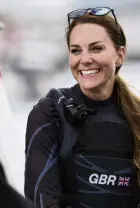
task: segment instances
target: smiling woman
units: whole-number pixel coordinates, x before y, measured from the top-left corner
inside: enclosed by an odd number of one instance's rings
[[[58,208],[63,207],[81,208],[83,207],[106,208],[137,208],[140,203],[139,195],[140,191],[139,185],[140,181],[140,99],[130,91],[127,84],[120,78],[119,71],[126,55],[126,39],[122,27],[118,24],[117,19],[113,10],[107,7],[98,7],[96,8],[75,10],[68,14],[68,20],[67,41],[69,52],[69,65],[77,84],[69,88],[59,89],[59,91],[51,90],[33,109],[30,113],[28,119],[26,137],[26,161],[25,184],[25,193],[27,197],[34,201],[34,203],[40,207]],[[111,11],[114,18],[108,16]]]
[[[95,100],[102,100],[106,99],[111,95],[114,83],[116,67],[119,66],[123,62],[125,54],[125,49],[122,45],[117,52],[112,41],[108,35],[106,31],[102,26],[94,24],[87,23],[85,24],[80,24],[75,27],[72,31],[70,37],[70,56],[69,60],[71,69],[74,77],[80,85],[83,93]],[[99,89],[101,93],[99,95]]]

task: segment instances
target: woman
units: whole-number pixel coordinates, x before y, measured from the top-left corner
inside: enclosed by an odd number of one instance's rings
[[[68,14],[68,20],[69,24],[67,32],[67,42],[69,50],[69,63],[73,76],[78,83],[69,89],[59,89],[63,96],[58,99],[53,95],[52,91],[36,105],[29,115],[27,126],[26,139],[26,161],[25,184],[25,193],[27,197],[34,201],[34,203],[40,207],[78,207],[111,208],[138,207],[139,201],[139,190],[138,185],[140,181],[139,175],[140,171],[140,156],[139,147],[140,133],[139,122],[140,112],[139,108],[140,104],[140,100],[132,93],[125,82],[120,77],[118,73],[125,58],[126,52],[126,39],[122,28],[118,23],[114,11],[106,7],[100,7],[92,9],[77,10]],[[108,16],[111,11],[114,18]],[[63,110],[59,105],[63,102]]]

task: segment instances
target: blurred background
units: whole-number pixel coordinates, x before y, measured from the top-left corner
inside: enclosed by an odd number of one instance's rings
[[[67,25],[67,13],[75,9],[100,6],[108,6],[114,8],[119,22],[123,26],[127,39],[127,55],[126,60],[121,70],[121,75],[132,85],[138,90],[140,90],[140,42],[139,38],[140,34],[140,0],[98,0],[97,2],[92,0],[53,0],[49,1],[45,0],[7,0],[3,1],[0,1],[0,27],[5,27],[0,33],[0,63],[2,70],[4,87],[6,92],[13,115],[13,124],[18,132],[13,139],[16,145],[16,165],[13,170],[13,175],[15,182],[15,186],[18,191],[23,194],[24,178],[24,155],[25,135],[27,118],[30,111],[39,99],[46,94],[51,87],[64,87],[73,85],[75,81],[72,77],[68,64],[68,52],[65,37],[65,33]],[[13,149],[7,154],[12,155],[15,150]]]

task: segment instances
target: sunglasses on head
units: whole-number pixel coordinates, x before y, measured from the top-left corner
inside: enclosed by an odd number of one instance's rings
[[[111,12],[115,20],[117,26],[118,26],[120,34],[120,43],[122,43],[122,39],[120,27],[117,20],[114,10],[108,7],[96,7],[96,8],[80,9],[75,10],[69,13],[68,14],[68,23],[70,26],[70,20],[76,19],[77,18],[87,13],[88,13],[95,16],[104,16]]]

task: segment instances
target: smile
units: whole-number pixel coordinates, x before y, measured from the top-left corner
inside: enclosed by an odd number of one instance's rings
[[[97,73],[101,70],[97,69],[94,69],[96,70],[85,70],[81,71],[81,74],[84,75],[96,74]]]

